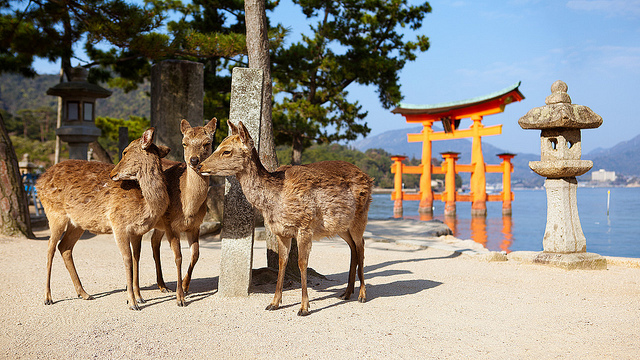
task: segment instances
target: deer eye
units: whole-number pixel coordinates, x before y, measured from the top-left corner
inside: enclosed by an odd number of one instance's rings
[[[182,143],[182,146],[186,148],[187,146],[187,144],[186,143]]]
[[[222,155],[225,156],[232,154],[230,153],[232,152],[228,150],[224,150],[226,151],[223,151]]]

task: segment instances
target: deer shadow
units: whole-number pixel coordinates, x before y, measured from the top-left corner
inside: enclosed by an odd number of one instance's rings
[[[195,302],[201,301],[217,293],[218,289],[218,284],[219,278],[217,277],[199,278],[192,278],[190,283],[189,290],[185,295],[186,302],[186,306]],[[176,281],[165,282],[167,287],[171,291],[167,292],[162,292],[158,289],[156,284],[141,287],[141,290],[155,290],[155,292],[161,294],[160,296],[155,296],[146,302],[145,307],[159,304],[171,301],[175,301],[175,289],[177,285]]]
[[[425,279],[414,279],[393,281],[381,284],[371,284],[366,281],[375,278],[391,278],[398,275],[413,274],[410,269],[383,269],[393,265],[455,258],[461,255],[458,251],[446,256],[388,261],[367,266],[364,269],[367,292],[367,302],[374,301],[378,298],[397,297],[416,294],[439,286],[444,283]],[[323,278],[313,277],[308,277],[308,287],[320,293],[328,293],[323,296],[309,299],[311,303],[334,298],[339,301],[323,307],[315,308],[312,313],[342,305],[349,301],[357,301],[359,284],[356,277],[354,293],[349,300],[342,300],[338,298],[343,294],[348,282],[348,271],[334,274],[327,275]],[[275,291],[275,281],[252,286],[253,292],[271,293]],[[295,289],[300,289],[300,284],[291,280],[285,281],[284,289],[288,290]],[[279,305],[280,310],[300,305],[299,301],[294,303]],[[335,288],[338,283],[343,283],[343,287]],[[278,271],[270,270],[276,273]]]
[[[191,303],[201,301],[217,293],[218,287],[218,277],[211,277],[207,278],[197,278],[191,280],[189,291],[186,295],[186,300],[187,306]],[[175,300],[175,290],[167,292],[161,292],[154,283],[153,285],[141,287],[141,290],[150,291],[156,290],[155,294],[151,297],[146,297],[144,303],[140,304],[141,309],[148,307],[157,305]],[[117,294],[126,292],[126,285],[125,287],[97,293],[92,295],[94,300]],[[176,281],[165,283],[169,289],[175,289]],[[54,301],[54,303],[81,299],[79,298],[68,298]]]

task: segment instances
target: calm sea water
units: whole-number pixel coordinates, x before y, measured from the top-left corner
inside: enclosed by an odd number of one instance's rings
[[[435,208],[433,218],[443,221],[453,230],[456,237],[463,239],[473,239],[493,251],[542,251],[542,243],[546,222],[546,190],[514,190],[515,199],[512,204],[512,217],[503,217],[501,213],[501,202],[487,202],[487,218],[471,218],[471,202],[457,202],[457,215],[454,221],[444,217],[444,202],[434,201]],[[585,188],[579,187],[577,192],[579,215],[583,231],[587,240],[587,251],[597,253],[601,255],[640,258],[640,188]],[[389,194],[375,194],[368,216],[373,219],[385,219],[393,216],[393,204]],[[404,201],[404,218],[419,219],[417,201]],[[607,190],[611,190],[609,215],[607,215]]]

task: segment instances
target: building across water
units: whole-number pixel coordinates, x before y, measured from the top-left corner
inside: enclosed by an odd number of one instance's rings
[[[615,171],[607,171],[603,169],[599,169],[598,171],[593,171],[591,174],[591,181],[604,182],[608,182],[606,181],[612,182],[616,180],[616,175]]]

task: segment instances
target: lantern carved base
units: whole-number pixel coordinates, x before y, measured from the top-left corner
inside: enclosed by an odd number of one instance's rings
[[[578,215],[577,202],[577,181],[575,177],[568,177],[564,178],[553,178],[544,180],[547,196],[547,220],[543,243],[544,252],[516,252],[509,254],[509,258],[529,263],[550,265],[568,270],[577,269],[590,269],[595,270],[606,269],[607,265],[606,259],[598,254],[586,252],[586,239],[583,233]]]
[[[552,266],[562,268],[566,270],[582,269],[583,270],[607,270],[607,263],[606,258],[598,254],[585,252],[581,253],[559,253],[543,252],[521,251],[516,251],[508,254],[508,259],[510,260],[533,264],[539,264]]]
[[[577,253],[586,252],[586,239],[582,230],[578,213],[577,202],[577,181],[575,177],[567,177],[569,178],[549,179],[545,179],[545,185],[547,197],[547,219],[545,232],[543,240],[543,248],[545,252],[558,253]]]

